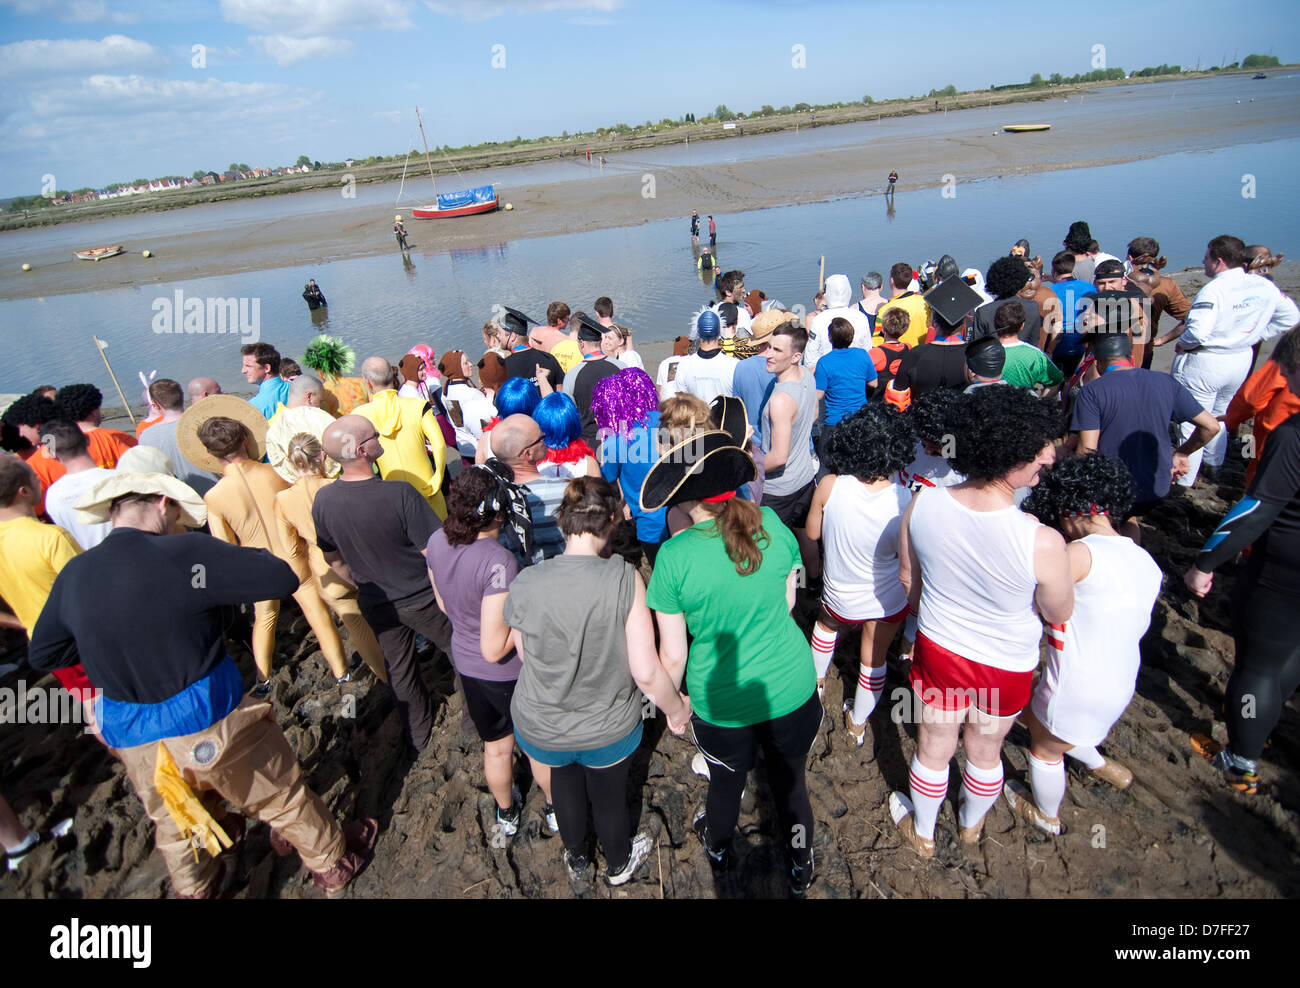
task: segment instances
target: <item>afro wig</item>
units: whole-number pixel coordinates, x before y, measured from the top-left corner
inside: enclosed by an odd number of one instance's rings
[[[915,450],[915,434],[907,417],[880,403],[871,403],[841,421],[830,430],[825,442],[827,458],[834,472],[841,475],[852,475],[867,483],[891,477],[912,462]]]
[[[1063,460],[1040,473],[1039,481],[1021,507],[1047,525],[1058,526],[1063,517],[1079,515],[1107,514],[1116,525],[1128,516],[1133,502],[1133,488],[1130,472],[1126,465],[1099,452],[1092,452],[1082,456]]]
[[[916,396],[912,401],[907,412],[918,438],[936,451],[944,445],[945,438],[953,434],[952,416],[961,394],[958,389],[941,387]]]
[[[496,393],[495,404],[499,416],[503,419],[513,414],[522,414],[531,416],[541,399],[537,385],[530,378],[507,378]]]
[[[57,417],[76,422],[81,422],[91,417],[102,405],[103,400],[102,393],[92,384],[84,383],[64,386],[57,393],[55,399]]]
[[[986,290],[998,299],[1008,298],[1013,296],[1031,280],[1031,274],[1023,259],[1008,256],[996,259],[991,265],[986,275],[985,286]]]
[[[1015,467],[1032,462],[1044,448],[1063,434],[1062,414],[1051,402],[1042,400],[1026,389],[1009,386],[981,387],[960,397],[951,417],[954,451],[951,461],[955,469],[973,481],[991,481],[1002,477]]]
[[[16,400],[6,408],[3,414],[3,420],[10,425],[40,427],[57,418],[57,411],[53,400],[38,394],[28,394]]]

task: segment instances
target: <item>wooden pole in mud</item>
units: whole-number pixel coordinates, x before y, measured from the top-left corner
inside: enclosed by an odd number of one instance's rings
[[[98,336],[91,335],[104,362],[130,420],[134,428],[136,423],[134,416],[126,400],[105,353],[104,349],[108,344],[97,337]]]
[[[819,270],[818,293],[824,291],[825,284],[824,269],[824,255],[822,255],[820,259]]]

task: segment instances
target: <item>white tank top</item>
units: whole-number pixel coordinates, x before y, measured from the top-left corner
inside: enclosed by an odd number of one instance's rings
[[[825,549],[824,600],[832,612],[848,620],[871,620],[895,615],[906,607],[907,597],[899,578],[899,541],[902,515],[911,498],[911,491],[895,483],[873,494],[854,476],[837,477],[826,504],[823,525],[823,541]]]
[[[1028,672],[1037,668],[1043,625],[1033,603],[1037,582],[1034,570],[1034,550],[1038,521],[1014,507],[990,511],[975,511],[959,504],[948,488],[932,488],[917,493],[908,532],[920,562],[923,586],[918,619],[918,630],[931,641],[967,659],[1011,672]]]
[[[1046,687],[1054,694],[1104,694],[1126,689],[1131,697],[1140,664],[1139,642],[1149,627],[1151,614],[1162,585],[1163,572],[1147,552],[1127,537],[1090,534],[1081,540],[1091,553],[1091,566],[1087,576],[1076,584],[1073,616],[1064,624],[1049,627],[1050,651],[1043,675]]]

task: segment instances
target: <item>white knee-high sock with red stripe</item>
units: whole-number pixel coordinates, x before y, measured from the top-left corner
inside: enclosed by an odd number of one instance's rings
[[[1105,757],[1101,755],[1095,746],[1074,746],[1067,754],[1080,762],[1090,769],[1098,769],[1104,766],[1106,762]]]
[[[1059,817],[1059,809],[1066,790],[1066,775],[1063,757],[1054,761],[1043,761],[1029,753],[1029,777],[1035,804],[1044,815],[1054,818]]]
[[[860,726],[865,723],[875,708],[883,692],[886,678],[886,667],[874,668],[863,663],[859,669],[859,673],[851,715],[854,723]]]
[[[817,679],[821,680],[825,678],[832,660],[838,635],[836,631],[829,631],[819,622],[815,622],[811,642],[812,657],[814,661]]]
[[[1001,792],[1004,779],[1001,761],[993,768],[989,769],[980,768],[967,761],[963,776],[963,789],[959,815],[960,827],[969,828],[977,826],[989,809],[993,806]]]
[[[949,770],[947,764],[940,770],[931,769],[921,764],[918,758],[914,756],[911,763],[909,778],[909,793],[914,809],[914,824],[917,835],[932,841],[939,810],[947,793]]]

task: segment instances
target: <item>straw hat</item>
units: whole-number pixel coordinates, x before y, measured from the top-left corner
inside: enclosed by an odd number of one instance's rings
[[[192,529],[202,528],[207,520],[206,508],[202,499],[191,487],[171,476],[158,473],[137,473],[114,471],[112,474],[94,483],[75,504],[78,521],[83,524],[95,524],[109,521],[111,504],[117,498],[130,494],[161,494],[177,503],[181,510],[181,523]]]
[[[116,470],[128,473],[176,475],[169,455],[157,447],[139,444],[127,450],[117,459]]]
[[[265,457],[268,422],[261,413],[247,401],[233,395],[221,394],[203,398],[185,411],[177,424],[176,441],[183,456],[200,469],[219,475],[223,472],[224,465],[206,449],[198,437],[198,430],[203,423],[212,418],[223,417],[234,419],[244,425],[251,437],[248,443],[248,454],[253,460],[260,461]]]
[[[696,434],[668,449],[647,474],[640,493],[641,511],[651,512],[667,505],[708,498],[734,491],[742,485],[754,480],[758,474],[751,456],[735,445],[735,439],[726,431],[717,430]]]

